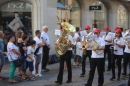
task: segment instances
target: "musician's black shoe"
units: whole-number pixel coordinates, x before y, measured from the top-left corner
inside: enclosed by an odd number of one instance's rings
[[[115,79],[115,77],[113,77],[110,79],[111,81]]]
[[[85,86],[91,86],[93,85],[88,84],[85,84]]]
[[[109,71],[111,71],[111,69],[106,70]]]
[[[128,75],[126,73],[122,73],[123,77],[124,76]]]
[[[120,78],[118,76],[117,81],[120,81]]]
[[[59,81],[55,81],[55,83],[60,84],[61,84],[63,83]]]
[[[71,83],[72,81],[71,80],[67,80],[66,83]]]
[[[100,85],[97,86],[104,86],[102,85],[98,84]]]
[[[85,73],[81,73],[80,76],[80,77],[84,77],[85,75]]]

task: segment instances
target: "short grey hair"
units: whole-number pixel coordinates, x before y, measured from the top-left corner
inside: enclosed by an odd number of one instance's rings
[[[45,28],[49,28],[47,26],[43,26],[42,30],[47,29]]]

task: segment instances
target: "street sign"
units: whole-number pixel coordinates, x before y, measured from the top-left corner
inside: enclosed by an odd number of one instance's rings
[[[89,6],[89,10],[101,10],[101,6]]]

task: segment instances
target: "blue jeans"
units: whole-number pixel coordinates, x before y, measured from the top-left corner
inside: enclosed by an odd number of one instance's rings
[[[24,56],[20,56],[20,58],[22,65],[22,71],[25,72],[27,68],[27,64],[26,57]]]

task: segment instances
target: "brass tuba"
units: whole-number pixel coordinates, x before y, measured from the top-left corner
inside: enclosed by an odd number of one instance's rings
[[[61,23],[61,24],[64,29],[64,31],[62,32],[58,41],[60,44],[60,46],[56,45],[55,49],[58,54],[60,55],[64,55],[68,49],[71,45],[71,41],[70,40],[67,36],[70,32],[75,32],[75,28],[70,24],[68,22],[65,22]]]

